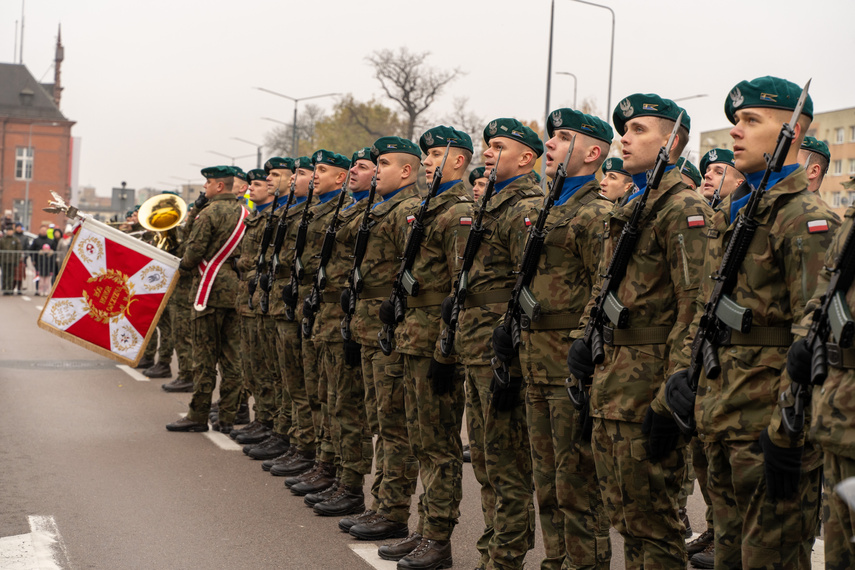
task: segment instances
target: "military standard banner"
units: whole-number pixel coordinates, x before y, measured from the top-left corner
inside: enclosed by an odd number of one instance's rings
[[[72,342],[102,355],[132,366],[137,364],[177,281],[179,259],[163,251],[90,218],[85,218],[76,233],[66,258],[38,320],[38,326]]]

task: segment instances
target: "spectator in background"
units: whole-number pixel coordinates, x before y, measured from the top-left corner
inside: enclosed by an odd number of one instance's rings
[[[19,296],[23,294],[22,287],[26,274],[26,256],[22,253],[19,257],[19,261],[16,267],[14,275],[13,288]],[[20,250],[25,251],[29,249],[30,244],[30,240],[24,232],[23,226],[20,222],[16,222],[14,229],[14,236],[20,241]]]
[[[39,229],[39,234],[33,241],[30,248],[34,265],[36,269],[36,288],[35,295],[39,297],[42,293],[47,294],[51,284],[51,280],[55,267],[54,255],[55,245],[54,241],[49,235],[49,228],[43,224]]]
[[[14,279],[16,267],[20,260],[21,242],[15,237],[13,224],[4,225],[4,234],[0,239],[0,278],[2,278],[2,292],[4,296],[13,294],[14,284]]]

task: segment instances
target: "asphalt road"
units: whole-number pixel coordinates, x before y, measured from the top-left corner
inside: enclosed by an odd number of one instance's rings
[[[36,322],[43,297],[0,297],[0,431],[0,569],[28,568],[99,569],[165,569],[372,568],[351,546],[376,550],[374,543],[360,543],[337,529],[337,519],[315,516],[281,481],[261,471],[260,463],[247,458],[236,445],[224,450],[216,442],[228,445],[228,437],[166,432],[164,426],[186,412],[190,394],[167,394],[160,389],[161,380],[140,382],[112,362],[38,328]],[[455,568],[474,568],[478,558],[474,545],[483,525],[476,482],[470,465],[465,465],[462,516],[453,538]],[[3,556],[3,546],[33,531],[32,516],[53,517],[58,542],[44,541],[58,563],[26,566]],[[697,491],[688,504],[693,528],[704,529],[702,499]],[[527,555],[527,568],[537,568],[544,554],[538,528],[537,547]],[[613,532],[614,568],[623,568],[621,542]],[[376,568],[394,568],[394,563],[376,564]],[[415,505],[410,523],[415,524]]]

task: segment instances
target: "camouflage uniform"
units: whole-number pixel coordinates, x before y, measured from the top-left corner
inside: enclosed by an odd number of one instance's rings
[[[0,237],[0,274],[2,274],[2,292],[11,292],[13,289],[13,285],[15,269],[20,261],[21,256],[20,252],[22,248],[21,242],[19,238],[15,236],[7,237],[5,234]]]
[[[436,395],[427,376],[433,355],[439,351],[440,321],[440,304],[450,293],[453,280],[457,276],[471,221],[472,199],[460,180],[443,184],[444,191],[432,199],[424,218],[425,234],[411,271],[420,284],[417,297],[408,297],[405,318],[395,331],[396,351],[404,355],[405,402],[408,436],[412,450],[419,464],[424,493],[420,501],[420,521],[418,527],[425,538],[442,541],[449,540],[459,517],[459,505],[462,495],[462,448],[460,434],[465,403],[463,367],[457,365],[453,386],[448,394]],[[421,205],[415,202],[409,213],[415,216]],[[437,360],[454,363],[456,358]]]
[[[481,556],[481,565],[498,568],[521,568],[527,550],[533,548],[535,523],[532,496],[531,455],[524,406],[518,406],[508,412],[498,412],[492,408],[490,387],[493,380],[491,339],[492,331],[500,322],[508,302],[530,223],[528,214],[542,199],[542,193],[536,182],[534,172],[509,180],[504,189],[501,182],[496,185],[501,191],[490,199],[483,219],[486,232],[469,274],[469,293],[459,318],[455,349],[465,367],[467,431],[470,442],[471,459],[476,478],[481,485],[481,501],[486,529],[476,544]],[[511,376],[521,376],[521,371],[512,367]]]
[[[157,362],[165,363],[168,366],[171,362],[172,354],[174,350],[174,334],[172,329],[173,315],[175,308],[174,302],[170,298],[164,308],[156,324],[156,329],[150,338],[143,354],[142,360],[153,360],[157,353]],[[155,246],[155,239],[157,235],[155,232],[147,232],[140,237],[141,241],[150,245]]]
[[[706,239],[703,231],[711,212],[702,197],[684,184],[678,169],[672,167],[663,175],[658,189],[651,190],[640,224],[640,237],[627,266],[626,275],[615,293],[630,313],[629,329],[614,329],[613,343],[605,346],[605,360],[594,372],[590,396],[590,408],[594,421],[592,443],[600,490],[612,524],[623,537],[627,568],[673,568],[687,563],[682,523],[677,515],[677,497],[685,475],[685,440],[657,463],[647,457],[648,436],[642,434],[641,425],[647,410],[672,370],[694,312],[694,302],[700,282]],[[632,213],[635,202],[615,206],[605,221],[606,241],[599,273],[605,273],[622,230]],[[594,302],[591,298],[579,326],[584,329]],[[593,297],[599,294],[601,284],[599,280],[593,288]],[[698,225],[689,227],[689,217]],[[661,414],[671,416],[666,407]]]
[[[178,372],[177,376],[179,380],[192,380],[194,367],[192,352],[193,348],[192,341],[191,321],[194,310],[192,306],[193,287],[193,277],[180,272],[177,283],[169,302],[174,305],[171,316],[172,320],[172,331],[178,363]]]
[[[770,434],[780,447],[792,447],[788,437],[779,433],[776,413],[778,396],[782,389],[781,374],[792,338],[789,333],[795,317],[800,314],[815,288],[824,254],[832,238],[832,232],[810,233],[807,224],[814,220],[827,220],[830,230],[838,226],[838,220],[821,199],[806,190],[807,181],[804,169],[799,167],[765,192],[755,217],[760,223],[739,273],[731,299],[753,311],[753,327],[746,336],[734,331],[729,345],[718,348],[722,369],[716,380],[700,377],[695,412],[699,437],[703,440],[709,464],[709,490],[714,509],[715,555],[716,567],[777,568],[809,567],[819,505],[819,452],[806,445],[799,488],[794,499],[773,501],[766,496],[763,453],[758,442],[759,435],[771,425]],[[720,267],[723,252],[735,226],[730,210],[736,192],[723,201],[713,218],[703,275],[710,275]],[[698,302],[697,322],[714,283],[706,278]],[[693,335],[690,331],[683,353],[688,355]]]
[[[239,324],[234,306],[239,281],[231,261],[238,256],[234,253],[221,265],[213,284],[206,308],[202,311],[193,311],[192,322],[194,373],[194,390],[187,417],[192,422],[207,423],[213,389],[216,381],[218,363],[222,375],[219,392],[220,400],[218,419],[221,424],[233,424],[237,408],[240,389],[240,379]],[[180,268],[194,272],[193,295],[198,289],[202,278],[197,268],[202,260],[210,260],[229,238],[239,221],[241,208],[234,195],[227,193],[211,198],[207,207],[199,213],[186,244]]]
[[[571,344],[570,331],[575,328],[588,301],[603,249],[603,220],[612,205],[599,195],[599,186],[592,175],[564,204],[552,208],[546,221],[547,234],[535,277],[529,287],[541,307],[541,318],[522,331],[519,357],[526,386],[526,409],[532,456],[533,473],[546,558],[541,564],[541,569],[580,568],[609,568],[611,555],[608,520],[602,504],[590,442],[581,441],[578,417],[565,389],[567,347]],[[534,221],[539,214],[533,210],[528,216]]]
[[[383,443],[383,474],[377,498],[379,502],[377,512],[389,520],[400,523],[408,522],[411,497],[415,491],[418,474],[418,463],[410,449],[406,426],[402,356],[397,351],[386,357],[380,349],[377,335],[382,327],[379,317],[379,305],[390,296],[392,282],[399,266],[398,260],[409,226],[406,221],[406,214],[419,200],[414,186],[406,186],[389,198],[374,204],[370,215],[371,231],[362,265],[364,283],[351,324],[353,339],[362,345],[363,374],[373,380],[376,400],[379,436]]]

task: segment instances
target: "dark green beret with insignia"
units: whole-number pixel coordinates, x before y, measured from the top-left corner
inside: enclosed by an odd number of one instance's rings
[[[201,171],[202,176],[208,179],[212,179],[229,178],[234,177],[234,172],[231,166],[213,166],[204,168]]]
[[[689,161],[684,157],[680,157],[676,162],[676,167],[682,174],[686,174],[695,184],[696,186],[700,186],[703,182],[703,178],[699,170]]]
[[[581,133],[603,141],[610,144],[614,136],[614,132],[610,125],[597,117],[567,108],[561,108],[552,112],[547,122],[547,131],[549,136],[552,137],[555,130],[565,129]]]
[[[313,160],[309,157],[304,156],[294,159],[291,168],[292,173],[296,172],[298,168],[313,170],[314,169]]]
[[[537,157],[542,156],[544,148],[542,142],[534,131],[517,120],[512,118],[500,118],[492,121],[485,127],[483,134],[485,142],[489,144],[490,140],[497,137],[503,137],[518,141],[535,151]]]
[[[126,213],[126,218],[130,217],[137,211],[134,209],[130,210],[129,209]]]
[[[806,136],[803,141],[800,148],[806,150],[822,155],[830,162],[830,152],[826,143],[811,136]]]
[[[267,172],[263,169],[251,169],[247,174],[247,180],[250,182],[260,180],[266,180]]]
[[[485,172],[485,167],[481,166],[472,170],[469,176],[469,180],[470,184],[474,186],[475,182],[480,178],[484,178],[488,175]]]
[[[606,159],[601,167],[603,174],[610,172],[616,172],[627,176],[631,176],[624,168],[622,159],[618,158],[611,157]]]
[[[354,153],[352,157],[351,162],[355,164],[359,160],[371,160],[371,147],[364,147]]]
[[[168,194],[176,196],[180,196],[180,194],[178,192],[170,190],[165,190],[167,191],[163,191],[162,194]]]
[[[392,153],[401,153],[410,154],[421,159],[421,152],[418,146],[410,140],[394,136],[388,136],[377,139],[371,149],[371,153],[372,161],[376,163],[380,155]]]
[[[346,170],[350,168],[350,161],[343,155],[323,149],[319,149],[313,154],[312,159],[313,165],[324,164],[339,168]]]
[[[629,119],[644,116],[652,116],[675,121],[683,109],[670,99],[665,99],[655,94],[643,94],[637,93],[624,98],[613,111],[613,122],[619,134],[623,135],[625,131],[625,124]],[[684,112],[681,124],[689,132],[691,121],[688,113]]]
[[[274,169],[284,169],[293,170],[293,165],[294,161],[292,158],[284,157],[272,157],[265,162],[264,167],[264,171],[267,173]]]
[[[700,172],[702,176],[705,175],[707,169],[710,164],[717,163],[722,163],[727,164],[732,167],[734,166],[734,156],[732,151],[726,149],[714,148],[707,152],[702,158],[700,162]]]
[[[239,167],[235,166],[231,167],[235,177],[241,179],[245,181],[247,180],[247,176],[245,172]]]
[[[801,94],[802,88],[794,83],[780,78],[769,76],[765,76],[749,81],[745,80],[737,84],[730,92],[725,102],[725,113],[728,119],[732,124],[736,124],[735,112],[741,109],[759,107],[793,111]],[[811,97],[808,95],[801,113],[813,119],[813,106]]]
[[[437,126],[426,131],[419,139],[419,145],[422,151],[426,154],[430,148],[441,147],[446,147],[451,140],[451,147],[466,149],[471,152],[474,152],[473,144],[469,135],[452,127],[442,126]]]

